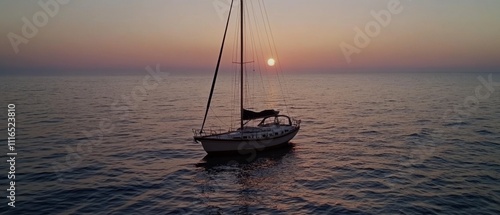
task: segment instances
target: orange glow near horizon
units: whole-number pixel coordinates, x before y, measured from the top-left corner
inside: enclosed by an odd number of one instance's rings
[[[460,4],[440,2],[427,3],[421,2],[404,2],[404,10],[401,14],[393,15],[391,23],[380,30],[380,34],[370,39],[370,44],[351,56],[352,62],[348,63],[339,45],[344,42],[353,45],[356,35],[355,28],[361,28],[374,19],[370,12],[386,9],[386,1],[348,2],[278,0],[266,3],[281,66],[287,71],[300,71],[309,72],[353,68],[446,68],[479,67],[500,68],[497,58],[500,54],[500,28],[493,28],[500,17],[494,8],[500,7],[500,2],[489,2],[482,5],[463,0]],[[211,72],[215,66],[225,23],[211,3],[188,0],[178,3],[168,1],[158,2],[121,4],[112,0],[105,3],[95,2],[74,2],[60,8],[61,13],[50,19],[48,25],[38,29],[38,33],[25,44],[19,44],[19,53],[15,54],[9,39],[5,37],[0,50],[0,67],[4,70],[14,70],[18,68],[62,68],[66,69],[141,68],[153,64],[161,64],[165,68],[184,68]],[[23,23],[19,14],[29,18],[33,15],[32,4],[28,2],[5,2],[1,8],[0,19],[5,35],[11,32],[22,36]],[[231,42],[226,46],[225,59],[231,58]],[[267,66],[272,66],[269,57],[273,53],[265,53]],[[284,3],[288,9],[283,10]]]

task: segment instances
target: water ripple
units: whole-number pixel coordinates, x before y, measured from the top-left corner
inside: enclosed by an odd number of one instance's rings
[[[313,214],[500,214],[500,168],[499,115],[500,97],[493,96],[468,118],[457,114],[448,120],[442,118],[448,109],[462,102],[475,89],[477,75],[431,74],[338,74],[330,75],[293,76],[290,81],[301,88],[288,89],[295,99],[290,110],[302,120],[302,130],[293,141],[294,147],[240,157],[207,157],[200,144],[192,142],[191,129],[199,126],[204,106],[198,101],[205,101],[210,78],[202,76],[172,76],[169,82],[148,93],[144,100],[135,104],[138,108],[112,109],[113,101],[129,93],[142,77],[129,76],[117,77],[30,77],[12,80],[4,79],[0,80],[7,96],[6,101],[18,101],[20,130],[18,147],[23,152],[19,162],[18,214]],[[83,132],[98,129],[101,122],[111,122],[114,128],[100,137],[88,139]],[[215,100],[222,101],[232,97],[224,92]],[[223,108],[213,112],[219,114],[228,110]],[[208,123],[221,126],[217,120]],[[20,91],[26,93],[25,99],[21,97]]]

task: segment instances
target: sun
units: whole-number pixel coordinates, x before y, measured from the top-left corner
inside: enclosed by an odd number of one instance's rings
[[[268,66],[274,66],[275,64],[275,60],[272,58],[268,59],[267,62]]]

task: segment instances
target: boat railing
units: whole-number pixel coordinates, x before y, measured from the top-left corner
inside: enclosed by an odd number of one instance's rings
[[[231,129],[226,129],[219,128],[215,129],[204,129],[202,130],[198,129],[194,129],[192,130],[195,137],[212,136],[218,135],[221,134],[228,133],[239,130],[238,128],[237,130]],[[292,117],[291,121],[291,125],[296,126],[300,126],[301,120],[293,119]],[[261,129],[260,131],[262,131]],[[266,130],[265,132],[267,132]]]
[[[300,126],[301,120],[295,119],[293,118],[291,119],[292,125],[296,126]]]
[[[192,130],[195,137],[199,137],[212,135],[216,135],[226,133],[228,132],[228,130],[220,128],[218,129],[204,129],[202,130],[198,129],[194,129]]]

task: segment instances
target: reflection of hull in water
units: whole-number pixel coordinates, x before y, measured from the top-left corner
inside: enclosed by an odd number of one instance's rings
[[[258,151],[263,151],[269,149],[277,148],[289,145],[289,141],[298,133],[300,127],[298,126],[288,125],[290,126],[280,126],[279,129],[271,129],[270,131],[277,135],[271,136],[266,131],[260,132],[244,132],[242,136],[248,135],[248,138],[241,138],[242,134],[239,131],[210,136],[200,137],[195,137],[195,140],[201,142],[204,149],[208,154],[239,154],[243,155]],[[261,136],[265,133],[266,137]]]
[[[238,155],[215,156],[212,154],[207,154],[200,162],[195,165],[198,167],[202,167],[208,170],[209,169],[220,166],[242,165],[255,164],[256,161],[263,159],[276,161],[280,160],[285,156],[289,154],[293,154],[295,144],[291,142],[282,146],[282,147],[271,150],[262,151],[257,153],[249,153],[244,155],[246,156]]]

